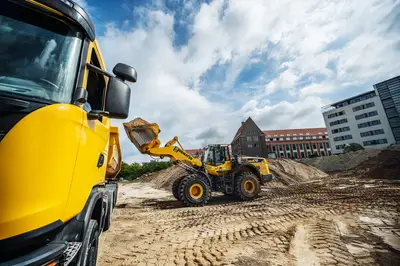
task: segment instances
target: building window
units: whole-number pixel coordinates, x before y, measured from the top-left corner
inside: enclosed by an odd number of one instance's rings
[[[272,146],[274,153],[276,150],[276,146],[274,145]]]
[[[345,145],[343,144],[341,145],[336,145],[336,149],[341,150],[339,149],[344,149]]]
[[[377,111],[373,111],[371,112],[365,113],[355,116],[356,120],[359,120],[365,118],[374,116],[378,115],[378,112]]]
[[[296,145],[297,144],[292,144],[292,148],[293,150],[297,150]]]
[[[277,138],[273,138],[273,141],[277,141]]]
[[[332,134],[334,134],[342,132],[350,131],[350,127],[348,126],[345,127],[332,130]]]
[[[333,118],[335,117],[344,115],[346,113],[343,111],[341,111],[336,113],[330,114],[328,115],[328,119]]]
[[[320,149],[324,149],[323,143],[320,143]]]
[[[286,140],[291,140],[291,138],[290,137],[286,137]]]
[[[317,139],[317,137],[315,136],[313,136],[312,139]]]
[[[252,146],[252,144],[248,144],[248,147],[251,148]]]
[[[303,144],[299,144],[299,147],[302,151],[303,149]]]
[[[373,107],[375,106],[374,102],[372,102],[362,105],[354,107],[353,108],[353,112],[355,112],[361,110],[362,110]]]
[[[288,143],[286,146],[286,150],[290,150],[290,145]]]
[[[260,144],[257,143],[253,144],[253,147],[259,147],[259,145]]]
[[[253,136],[253,141],[258,141],[258,136]]]
[[[250,136],[245,137],[247,138],[247,141],[251,141],[252,139],[252,137]]]
[[[322,139],[324,137],[322,136],[318,136],[319,139]]]
[[[297,152],[294,152],[293,154],[293,158],[297,159],[298,157]]]
[[[310,148],[310,144],[307,143],[306,145],[306,149],[309,150]]]
[[[358,128],[361,128],[373,126],[381,124],[381,121],[379,120],[375,120],[371,121],[363,123],[358,124]]]
[[[331,122],[330,121],[330,126],[332,126],[340,124],[347,123],[348,121],[345,117],[344,119],[338,120]]]
[[[301,157],[304,158],[305,156],[304,152],[301,152]]]
[[[273,138],[270,138],[270,141],[273,141]]]
[[[343,135],[345,136],[336,137],[335,136],[334,141],[341,141],[346,140],[353,139],[352,136],[353,135]]]
[[[383,129],[379,129],[377,130],[373,130],[365,132],[361,132],[360,135],[362,137],[364,137],[376,135],[384,134],[384,130]]]
[[[283,138],[279,138],[280,141],[283,141],[285,139]]]
[[[321,156],[325,156],[325,152],[323,151],[321,151]]]
[[[282,145],[279,145],[279,150],[282,151],[283,151],[283,149]]]
[[[297,140],[297,137],[293,137],[293,140]]]
[[[326,144],[326,148],[329,149],[330,147],[330,145],[328,141]]]
[[[375,145],[384,144],[388,143],[387,140],[388,139],[379,139],[375,140],[365,141],[363,143],[364,146],[370,146]]]
[[[301,140],[305,139],[303,137],[299,137],[300,141]]]
[[[314,148],[312,149],[317,149],[317,146],[314,142],[312,146]]]

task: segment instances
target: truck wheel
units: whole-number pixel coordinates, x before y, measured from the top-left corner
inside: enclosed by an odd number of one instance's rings
[[[99,226],[97,221],[92,219],[91,219],[88,226],[86,233],[83,240],[81,249],[80,254],[80,265],[83,266],[95,266],[97,262],[98,243],[99,239]]]
[[[107,210],[105,215],[106,215],[104,224],[103,231],[107,231],[109,228],[111,224],[111,218],[113,211],[113,197],[114,193],[111,192],[113,191],[109,191],[108,193],[107,202]]]
[[[175,198],[180,201],[182,201],[182,198],[180,196],[179,189],[181,181],[187,176],[183,176],[178,178],[173,182],[172,189],[172,193]]]
[[[211,191],[210,186],[206,180],[200,176],[195,175],[191,175],[183,178],[180,184],[179,194],[183,201],[186,206],[198,207],[199,206],[204,206],[211,197]]]
[[[235,195],[239,197],[240,199],[245,200],[251,200],[255,198],[259,193],[261,189],[259,181],[256,175],[250,172],[244,172],[237,176],[235,184]]]

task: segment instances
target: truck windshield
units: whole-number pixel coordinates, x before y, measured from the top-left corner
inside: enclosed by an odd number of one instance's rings
[[[54,102],[67,103],[71,101],[72,94],[76,79],[79,59],[82,43],[82,35],[79,31],[64,23],[43,13],[31,10],[9,2],[5,0],[0,11],[0,94],[10,95],[15,97],[32,98]]]

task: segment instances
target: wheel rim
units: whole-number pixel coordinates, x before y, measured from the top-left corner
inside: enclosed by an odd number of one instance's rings
[[[203,195],[203,187],[199,184],[193,184],[189,189],[189,191],[190,197],[196,199],[200,199]]]
[[[246,180],[244,184],[244,189],[246,193],[250,193],[250,194],[254,193],[256,187],[253,181],[247,180]]]

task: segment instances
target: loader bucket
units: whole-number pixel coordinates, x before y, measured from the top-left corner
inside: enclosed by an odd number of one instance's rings
[[[158,135],[160,131],[158,124],[154,123],[150,123],[140,118],[136,118],[128,123],[123,123],[127,136],[140,152],[143,153],[147,151],[150,148],[156,147],[160,145],[160,141],[158,139]]]

